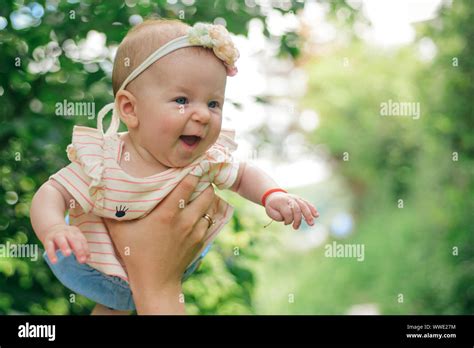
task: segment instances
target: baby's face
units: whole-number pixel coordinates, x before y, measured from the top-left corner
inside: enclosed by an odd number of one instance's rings
[[[167,167],[181,167],[186,166],[208,150],[216,141],[220,133],[222,121],[222,110],[225,96],[226,76],[226,70],[222,62],[212,54],[201,53],[197,54],[191,52],[186,48],[173,52],[157,61],[136,80],[133,93],[136,98],[136,112],[139,122],[139,126],[135,130],[139,142],[154,158]]]

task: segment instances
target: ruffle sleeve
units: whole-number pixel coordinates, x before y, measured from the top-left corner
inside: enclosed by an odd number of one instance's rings
[[[215,143],[206,153],[203,160],[198,167],[195,167],[191,173],[198,176],[202,176],[206,173],[208,173],[210,182],[214,183],[219,189],[227,189],[231,187],[235,181],[237,177],[239,167],[239,163],[233,155],[232,153],[238,148],[238,144],[235,141],[235,130],[231,129],[222,129],[220,134]]]
[[[50,177],[64,186],[79,203],[86,213],[95,208],[101,209],[104,204],[104,197],[102,187],[102,178],[105,167],[105,161],[107,157],[108,147],[102,133],[96,129],[82,126],[75,126],[73,129],[72,142],[67,148],[67,155],[71,164]]]

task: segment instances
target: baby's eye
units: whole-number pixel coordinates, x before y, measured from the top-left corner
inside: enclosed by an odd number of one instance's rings
[[[179,104],[186,104],[187,102],[188,101],[186,97],[180,97],[174,100]]]
[[[213,101],[209,102],[208,106],[211,108],[215,108],[219,106],[219,103],[216,101]]]

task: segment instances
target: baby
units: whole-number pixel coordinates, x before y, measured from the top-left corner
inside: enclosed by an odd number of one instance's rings
[[[234,130],[221,128],[227,76],[233,76],[238,72],[235,63],[239,54],[224,26],[199,23],[191,27],[177,20],[149,20],[137,26],[129,32],[118,48],[112,76],[115,102],[104,107],[97,116],[97,128],[75,126],[67,153],[71,163],[50,177],[34,196],[31,209],[32,226],[45,248],[45,259],[58,279],[67,287],[113,310],[134,310],[134,305],[125,268],[103,222],[103,218],[122,220],[138,219],[148,214],[188,173],[201,178],[191,201],[212,184],[221,189],[230,189],[245,198],[264,207],[269,218],[299,227],[303,217],[310,226],[318,215],[314,206],[301,198],[287,193],[262,171],[247,163],[237,161],[232,155],[237,147]],[[205,242],[205,247],[186,270],[183,280],[194,271],[216,236],[231,217],[233,208],[219,197],[215,216],[203,215],[209,223],[209,236]],[[112,109],[113,115],[109,129],[104,133],[102,123],[105,114]],[[126,124],[128,132],[118,133],[120,120]],[[69,225],[64,220],[65,210],[69,210]]]

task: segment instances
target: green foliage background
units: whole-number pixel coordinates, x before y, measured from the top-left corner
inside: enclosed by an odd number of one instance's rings
[[[355,219],[355,232],[346,242],[366,244],[366,261],[362,263],[325,258],[321,248],[302,253],[288,252],[276,226],[271,226],[268,233],[261,228],[269,221],[253,205],[230,193],[222,193],[236,208],[235,215],[197,272],[184,285],[188,311],[193,314],[241,314],[250,313],[337,314],[358,303],[377,303],[382,313],[447,313],[474,313],[473,167],[474,153],[473,117],[473,76],[474,10],[469,1],[455,0],[452,7],[444,6],[437,19],[417,26],[418,39],[429,36],[439,49],[434,61],[419,61],[415,44],[393,51],[380,51],[359,40],[353,30],[354,23],[364,18],[344,1],[326,1],[340,34],[350,37],[347,43],[306,61],[304,67],[309,77],[309,87],[300,108],[314,108],[320,116],[320,126],[314,132],[300,131],[311,145],[326,144],[329,162],[352,204],[351,211]],[[172,5],[165,1],[37,1],[46,9],[38,25],[19,30],[13,29],[10,22],[0,33],[0,158],[0,243],[38,243],[29,223],[29,208],[34,192],[49,176],[67,163],[65,152],[75,120],[55,117],[54,106],[59,101],[90,101],[102,106],[112,100],[110,78],[101,68],[91,74],[81,63],[59,55],[60,71],[33,75],[27,69],[35,48],[56,40],[60,47],[68,38],[78,42],[91,30],[106,33],[107,45],[118,44],[130,27],[129,19],[134,13],[146,17],[152,14],[175,19],[184,13],[184,21],[192,24],[199,21],[213,22],[216,17],[224,18],[231,33],[247,35],[249,21],[256,17],[263,21],[266,35],[271,37],[259,5],[250,8],[242,1],[202,0],[188,6],[179,1]],[[56,280],[45,263],[12,258],[0,258],[0,313],[65,314],[88,314],[93,306],[92,302],[79,295],[71,305],[69,291]],[[422,114],[420,120],[380,118],[379,104],[387,99],[420,102]],[[279,56],[297,60],[301,57],[304,38],[290,32],[274,39],[280,44]],[[8,19],[11,13],[34,2],[6,0],[0,6],[0,15]],[[293,0],[290,7],[276,8],[280,12],[298,11],[304,4]],[[336,13],[342,9],[350,11],[345,23],[338,23]],[[80,119],[83,125],[95,126],[95,120]],[[341,161],[343,152],[350,152],[350,162]],[[295,293],[295,303],[288,304],[289,292]],[[404,199],[405,209],[397,209],[397,201]],[[459,161],[452,161],[452,152],[459,152]],[[404,293],[404,304],[396,300],[399,293]],[[349,67],[342,68],[344,58],[349,58]],[[452,66],[453,57],[458,58],[459,66]],[[459,248],[459,255],[453,256],[453,247]],[[75,20],[69,18],[70,11],[75,11]],[[321,196],[313,198],[319,207]],[[20,66],[15,65],[17,57],[22,61]],[[312,191],[302,188],[303,195]]]
[[[351,259],[332,259],[324,256],[324,247],[304,253],[287,252],[263,261],[259,278],[267,286],[257,288],[257,308],[260,313],[301,314],[345,314],[354,304],[375,304],[381,314],[474,314],[474,262],[473,205],[474,95],[473,75],[474,10],[470,1],[453,1],[452,7],[444,5],[437,18],[417,25],[417,39],[415,44],[396,49],[382,50],[359,41],[350,29],[345,34],[352,37],[349,43],[335,46],[326,54],[313,58],[305,67],[309,77],[309,89],[301,103],[302,107],[316,110],[321,117],[318,130],[305,134],[309,143],[327,145],[328,158],[338,177],[344,184],[342,190],[351,196],[351,211],[355,221],[354,233],[345,240],[332,239],[340,243],[356,243],[365,245],[365,261],[360,263]],[[415,121],[410,117],[380,117],[380,104],[389,100],[421,103],[421,118]],[[420,61],[417,42],[430,37],[438,51],[433,61]],[[337,197],[322,197],[322,201],[315,197],[316,203],[323,205]],[[403,209],[398,208],[398,199],[403,199]],[[294,298],[293,304],[287,300],[290,292]],[[349,161],[343,161],[344,153],[349,154]],[[455,151],[459,156],[457,161],[453,161]],[[330,180],[322,185],[331,185]]]

